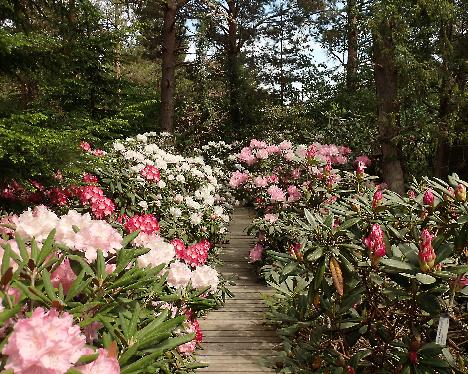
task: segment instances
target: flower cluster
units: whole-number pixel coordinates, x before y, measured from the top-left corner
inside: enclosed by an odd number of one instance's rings
[[[146,214],[144,215],[136,215],[126,220],[124,226],[127,232],[131,233],[135,231],[139,230],[144,233],[150,235],[158,232],[160,228],[159,223],[156,217],[151,214]]]
[[[369,249],[372,262],[373,265],[376,265],[380,259],[386,255],[386,248],[384,240],[384,232],[379,224],[373,224],[369,236],[364,239],[364,243],[367,247]]]

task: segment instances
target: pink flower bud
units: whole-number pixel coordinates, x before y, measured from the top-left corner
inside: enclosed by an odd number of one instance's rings
[[[317,147],[313,144],[309,146],[306,152],[306,157],[309,159],[313,158],[317,153]]]
[[[383,195],[381,190],[380,189],[376,191],[375,192],[373,196],[372,204],[372,208],[374,209],[381,205],[381,203],[383,199]]]
[[[379,224],[373,224],[372,226],[370,235],[364,239],[364,243],[368,248],[370,252],[371,261],[374,266],[377,264],[381,257],[386,256],[386,246],[384,240],[384,232]]]
[[[433,237],[427,229],[424,229],[421,234],[419,246],[419,252],[420,268],[422,272],[427,272],[433,268],[436,257],[436,255],[432,246],[432,241]]]
[[[365,171],[366,166],[362,161],[358,161],[356,171],[356,175],[359,176],[363,176]]]
[[[426,205],[430,206],[434,206],[434,195],[432,191],[432,190],[429,189],[425,191],[423,198],[423,203]]]
[[[410,199],[414,199],[416,196],[416,195],[415,191],[411,190],[408,190],[407,194]]]
[[[409,360],[412,364],[416,365],[418,362],[418,353],[414,351],[410,351],[408,355],[409,356]]]

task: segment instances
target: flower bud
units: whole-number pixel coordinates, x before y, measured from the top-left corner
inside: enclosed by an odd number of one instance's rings
[[[447,189],[448,193],[444,193],[443,197],[445,202],[453,200],[455,196],[455,191],[452,187],[448,187]]]
[[[461,183],[457,185],[455,192],[455,196],[458,201],[465,202],[466,200],[466,187]]]
[[[380,258],[386,255],[386,248],[384,240],[384,233],[382,229],[379,224],[373,224],[370,235],[364,239],[364,243],[368,248],[370,252],[371,261],[373,266],[376,266],[380,260]]]
[[[432,190],[429,189],[425,191],[423,198],[423,203],[426,205],[430,206],[434,206],[434,199],[435,201],[434,195],[432,191]]]
[[[372,208],[375,209],[379,206],[380,206],[383,199],[383,195],[381,190],[380,189],[376,191],[375,192],[373,196],[372,204]]]
[[[419,252],[420,268],[422,272],[427,272],[431,270],[434,266],[435,258],[436,260],[436,255],[432,246],[432,241],[433,237],[427,229],[424,229],[421,234],[419,246]]]
[[[415,351],[410,351],[408,355],[409,357],[409,361],[413,364],[415,365],[418,364],[418,353]]]

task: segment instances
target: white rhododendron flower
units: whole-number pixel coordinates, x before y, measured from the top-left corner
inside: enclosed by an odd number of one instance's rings
[[[170,264],[167,280],[168,285],[178,289],[186,287],[190,281],[192,273],[189,266],[179,261],[177,261]]]
[[[219,283],[219,279],[218,272],[213,268],[207,265],[203,265],[198,267],[191,273],[191,283],[194,288],[204,288],[210,286],[210,291],[216,291]]]

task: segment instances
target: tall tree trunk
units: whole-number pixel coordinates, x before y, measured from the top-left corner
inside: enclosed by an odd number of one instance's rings
[[[234,128],[239,128],[241,120],[240,95],[240,73],[239,56],[238,39],[237,16],[237,8],[235,0],[228,0],[228,33],[226,43],[227,66],[226,66],[228,82],[229,98],[229,111],[231,123]]]
[[[438,133],[436,150],[434,158],[433,171],[435,177],[441,178],[446,177],[449,173],[450,149],[449,137],[450,125],[450,120],[453,110],[451,103],[453,89],[455,82],[450,65],[452,46],[453,26],[451,22],[442,26],[439,35],[442,56],[441,73],[442,77],[439,98],[438,119],[439,117],[439,133]]]
[[[357,61],[358,46],[357,13],[356,0],[347,0],[347,53],[346,76],[346,85],[349,92],[355,91],[357,84],[357,74],[358,60]]]
[[[164,11],[163,32],[162,55],[162,68],[161,91],[161,110],[160,117],[162,129],[168,132],[173,132],[173,126],[174,104],[175,82],[176,48],[176,25],[177,5],[175,0],[167,0]]]
[[[389,20],[384,20],[380,26],[379,30],[373,34],[374,73],[378,107],[379,138],[382,152],[382,168],[384,180],[390,189],[401,194],[404,192],[404,177],[400,157],[401,151],[394,141],[394,137],[398,135],[399,129],[399,111],[400,107],[397,94],[397,71],[395,57],[395,47],[392,35],[392,26]]]

